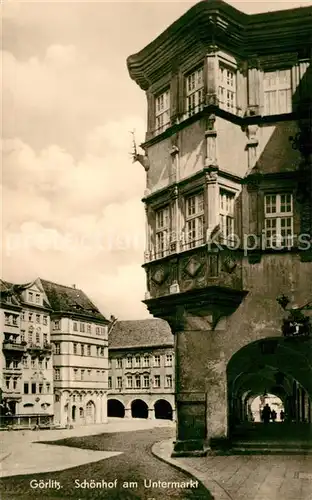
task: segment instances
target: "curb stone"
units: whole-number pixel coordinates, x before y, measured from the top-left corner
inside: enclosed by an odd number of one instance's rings
[[[172,458],[166,453],[165,449],[169,444],[171,450],[173,446],[173,440],[165,440],[163,441],[154,443],[151,449],[152,454],[157,458],[162,461],[169,464],[178,470],[185,473],[185,472],[202,483],[202,484],[209,492],[214,499],[215,500],[233,500],[232,498],[226,490],[214,480],[208,479],[207,478],[206,474],[202,473],[190,466],[180,464],[176,459]]]

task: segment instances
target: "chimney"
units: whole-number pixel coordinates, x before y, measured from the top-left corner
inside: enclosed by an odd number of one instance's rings
[[[72,286],[73,289],[76,289],[76,285],[74,283]]]

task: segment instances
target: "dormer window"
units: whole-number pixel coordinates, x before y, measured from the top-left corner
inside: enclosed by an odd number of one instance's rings
[[[36,294],[35,298],[36,300],[36,304],[40,304],[41,302],[40,298],[40,294]]]
[[[203,109],[204,99],[204,86],[203,71],[203,67],[200,67],[186,76],[186,105],[185,109],[186,113],[186,118],[190,117]]]
[[[29,302],[33,302],[34,297],[33,296],[33,292],[28,292],[28,298]]]
[[[170,126],[170,91],[169,89],[164,92],[156,97],[155,98],[155,133],[160,134]]]

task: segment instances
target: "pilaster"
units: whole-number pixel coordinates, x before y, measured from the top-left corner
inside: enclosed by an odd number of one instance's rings
[[[205,103],[207,106],[212,105],[218,105],[218,48],[215,44],[208,47],[208,52],[206,56],[205,69],[206,67],[206,90]]]

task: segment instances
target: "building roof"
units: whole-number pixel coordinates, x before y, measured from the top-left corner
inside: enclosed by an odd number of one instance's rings
[[[40,281],[46,294],[50,304],[54,312],[63,312],[77,315],[87,317],[91,320],[96,320],[107,323],[109,322],[94,304],[82,290],[76,288],[58,284],[47,280],[40,279]]]
[[[139,52],[128,57],[127,64],[130,76],[144,91],[163,76],[171,71],[174,65],[178,65],[187,60],[196,53],[202,53],[204,47],[211,45],[217,45],[221,49],[228,49],[243,58],[247,58],[274,53],[306,50],[312,41],[311,28],[312,6],[255,14],[245,14],[222,0],[203,0],[192,7],[150,43]]]
[[[2,280],[0,280],[0,305],[3,307],[9,308],[13,306],[16,307],[20,307],[20,300],[18,294],[17,294],[13,284],[9,282]]]
[[[173,335],[167,322],[160,319],[148,319],[144,320],[137,320],[117,321],[115,325],[109,333],[108,342],[110,349],[118,349],[136,347],[153,347],[167,345],[174,345],[174,340]]]

